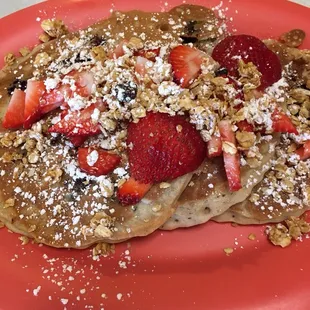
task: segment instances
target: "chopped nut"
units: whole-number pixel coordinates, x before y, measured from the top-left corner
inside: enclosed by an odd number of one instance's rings
[[[22,243],[22,245],[25,245],[29,243],[29,238],[26,236],[21,236],[18,238]]]
[[[52,182],[55,182],[56,183],[60,181],[63,174],[63,170],[59,168],[56,167],[56,168],[49,169],[47,172],[47,177],[48,177],[52,178]]]
[[[100,61],[104,61],[106,58],[106,54],[104,48],[101,46],[95,46],[97,47],[93,47],[91,51],[92,55],[96,60]]]
[[[132,37],[129,41],[128,45],[127,43],[128,48],[129,48],[136,50],[141,49],[145,46],[144,45],[141,39],[136,37]]]
[[[42,29],[51,37],[53,38],[57,38],[65,34],[67,34],[68,30],[63,21],[62,20],[54,19],[46,19],[48,20],[44,20],[41,24]]]
[[[233,248],[224,248],[223,250],[227,256],[228,256],[233,253],[234,249],[233,251]]]
[[[4,204],[3,208],[7,209],[6,208],[14,207],[15,203],[15,199],[14,198],[11,198],[7,199],[4,203]]]
[[[241,131],[243,132],[237,131],[236,136],[236,138],[240,146],[245,149],[248,149],[254,145],[256,140],[256,137],[255,133],[251,132]]]
[[[8,163],[13,161],[14,159],[14,158],[13,154],[9,152],[5,152],[2,156],[1,158],[4,163]]]
[[[287,179],[283,179],[281,182],[282,187],[285,192],[289,193],[293,193],[294,189],[294,183],[291,181]]]
[[[248,239],[252,241],[256,240],[256,235],[252,233],[250,235],[249,233]]]
[[[305,219],[291,216],[293,217],[291,217],[285,221],[285,222],[288,227],[290,236],[294,239],[296,240],[303,234],[310,232],[310,224],[305,221]]]
[[[43,66],[48,65],[51,61],[52,59],[51,58],[46,52],[42,52],[42,53],[37,54],[35,60],[34,59],[34,64],[37,66]]]
[[[46,33],[44,33],[39,36],[39,40],[44,43],[49,42],[52,38]]]
[[[106,257],[110,255],[115,253],[115,246],[111,244],[105,243],[98,243],[93,249],[93,257],[100,256]]]
[[[29,152],[30,152],[36,148],[36,143],[38,142],[34,139],[28,139],[25,144],[25,146],[24,146],[28,153]]]
[[[0,140],[0,144],[5,147],[9,147],[13,145],[13,141],[9,139],[7,139],[9,138],[5,136]]]
[[[256,193],[255,193],[251,194],[251,195],[249,199],[250,201],[254,203],[259,201],[260,196]]]
[[[0,221],[0,228],[4,228],[5,227],[4,223]]]
[[[134,119],[138,119],[142,118],[146,116],[146,109],[143,107],[138,107],[133,109],[132,108],[131,113]]]
[[[232,155],[236,154],[237,153],[237,149],[235,145],[234,144],[230,142],[224,141],[222,145],[223,151]]]
[[[289,105],[288,108],[288,109],[292,115],[296,115],[298,114],[300,110],[300,106],[296,104],[291,104],[293,105]]]
[[[26,142],[26,138],[25,135],[19,135],[14,142],[13,146],[15,147],[19,147],[21,145]]]
[[[256,66],[251,62],[246,63],[242,60],[240,60],[239,63],[238,70],[240,74],[241,78],[240,77],[239,82],[243,84],[243,89],[245,93],[259,87],[261,83],[260,79],[262,74],[258,71]]]
[[[28,162],[31,164],[35,164],[39,161],[40,157],[38,154],[39,153],[34,152],[28,155]]]
[[[103,225],[98,225],[95,229],[95,236],[106,238],[108,238],[112,237],[113,233],[109,228]]]
[[[111,132],[115,130],[117,125],[117,123],[113,120],[109,118],[105,117],[101,119],[101,124],[103,128]]]
[[[290,31],[281,35],[280,40],[286,45],[290,47],[298,47],[302,44],[304,40],[306,35],[304,31],[300,29],[294,29]]]
[[[16,59],[15,55],[12,53],[8,53],[4,58],[5,64],[9,66],[13,65],[15,63]]]
[[[277,225],[272,227],[268,229],[267,230],[266,232],[269,239],[274,245],[283,247],[283,248],[288,246],[292,243],[291,242],[292,237],[289,235],[288,230],[285,226],[281,224],[277,224]]]
[[[28,55],[30,53],[30,49],[28,47],[24,47],[19,50],[20,54],[24,57]]]

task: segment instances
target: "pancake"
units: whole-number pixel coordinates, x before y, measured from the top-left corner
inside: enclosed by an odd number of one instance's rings
[[[194,175],[189,185],[182,194],[178,202],[178,206],[176,211],[172,216],[160,229],[171,230],[183,227],[190,227],[196,225],[202,224],[208,221],[212,218],[226,211],[237,202],[241,202],[247,198],[251,193],[253,187],[263,179],[265,173],[270,169],[272,160],[275,153],[275,146],[278,142],[279,137],[275,136],[272,141],[262,143],[260,147],[260,151],[263,156],[259,166],[255,168],[243,167],[241,170],[241,179],[243,188],[236,192],[231,192],[228,187],[227,179],[222,158],[216,158],[212,160],[206,160],[202,173]]]
[[[11,230],[30,237],[37,242],[56,247],[85,248],[97,242],[117,243],[135,237],[148,235],[162,225],[175,211],[177,200],[192,177],[191,173],[165,184],[164,188],[159,184],[153,185],[141,202],[131,207],[123,207],[115,197],[115,185],[120,182],[128,165],[128,160],[125,153],[121,154],[122,160],[120,169],[108,177],[92,177],[80,171],[77,166],[77,152],[67,140],[58,135],[47,135],[47,128],[58,116],[53,113],[47,116],[47,120],[39,122],[29,130],[14,132],[9,132],[0,127],[0,149],[0,220]],[[16,63],[5,67],[0,73],[0,117],[2,118],[6,110],[13,90],[22,86],[27,80],[35,75],[37,79],[43,78],[62,67],[62,73],[67,74],[71,69],[78,70],[81,66],[90,69],[94,64],[89,57],[93,47],[105,46],[105,51],[114,49],[120,41],[125,39],[130,40],[134,36],[143,35],[145,44],[148,48],[167,45],[173,42],[177,44],[182,41],[182,36],[186,34],[189,15],[192,21],[199,20],[199,28],[192,37],[204,30],[204,39],[211,37],[213,43],[219,36],[218,28],[219,22],[211,10],[203,7],[184,5],[169,13],[148,13],[137,11],[125,13],[115,12],[109,19],[101,21],[84,31],[65,35],[35,48],[29,55],[17,59]],[[106,138],[103,134],[86,143],[89,145],[104,144]],[[118,138],[125,134],[126,128],[122,126],[112,138]],[[122,147],[117,144],[117,150]]]
[[[302,169],[295,167],[297,172],[298,168],[300,171],[295,177],[290,179],[292,188],[288,191],[282,190],[272,185],[271,178],[274,179],[274,171],[267,173],[263,181],[254,188],[251,197],[240,203],[233,206],[228,210],[222,214],[212,219],[217,222],[232,222],[244,225],[274,223],[278,223],[288,219],[292,216],[299,217],[310,208],[309,191],[310,187],[309,170],[310,161],[306,161]],[[277,181],[278,185],[281,181]]]

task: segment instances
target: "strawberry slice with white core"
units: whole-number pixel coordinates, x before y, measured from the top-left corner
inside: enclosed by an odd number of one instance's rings
[[[64,134],[68,137],[85,136],[87,137],[92,136],[99,134],[101,130],[98,122],[93,119],[93,115],[97,109],[101,112],[105,110],[106,105],[102,102],[97,102],[99,103],[94,104],[84,109],[79,111],[69,112],[63,112],[64,117],[56,124],[49,128],[49,132],[56,133]]]
[[[43,81],[28,80],[27,85],[25,102],[24,117],[24,127],[25,129],[29,129],[33,123],[34,123],[40,119],[41,115],[40,109],[40,105],[41,99],[46,90],[45,86]]]
[[[122,205],[127,206],[134,205],[141,201],[141,200],[146,194],[149,190],[151,188],[152,184],[145,184],[136,180],[132,177],[126,181],[118,190],[117,195],[119,201]]]
[[[212,138],[207,142],[207,156],[208,158],[212,158],[220,156],[222,153],[222,142],[221,137],[214,136],[210,137]]]
[[[188,46],[180,45],[171,50],[168,61],[172,66],[173,73],[175,82],[179,84],[182,88],[187,88],[195,78],[197,78],[201,70],[202,61],[203,59],[204,53],[194,48]]]
[[[72,96],[72,92],[68,83],[54,89],[49,92],[46,92],[41,99],[40,106],[40,110],[42,114],[45,114],[50,112],[56,109],[61,106],[65,103],[65,98],[68,98]]]
[[[19,89],[15,89],[11,98],[6,112],[3,119],[2,126],[7,129],[16,129],[23,126],[24,122],[24,118],[25,102],[26,95],[25,92]]]
[[[148,59],[140,56],[138,56],[136,60],[135,68],[135,72],[136,72],[142,77],[144,77],[147,72],[148,68],[147,63],[150,62]]]
[[[236,145],[236,141],[235,134],[232,128],[232,124],[226,120],[221,120],[218,125],[220,133],[223,146],[222,147],[223,151],[224,163],[226,174],[228,181],[230,191],[238,191],[242,187],[241,183],[240,162],[240,157]]]
[[[83,97],[87,97],[91,95],[94,84],[94,77],[92,73],[90,72],[83,71],[81,72],[77,72],[74,76],[74,78],[76,82],[76,88],[77,86],[76,93],[79,95]]]
[[[113,51],[108,54],[109,58],[116,59],[120,57],[125,55],[124,47],[129,41],[125,39],[124,40],[120,42],[114,50],[115,51]]]

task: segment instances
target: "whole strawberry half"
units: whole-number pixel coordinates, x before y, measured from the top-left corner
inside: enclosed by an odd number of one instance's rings
[[[275,53],[268,49],[266,45],[259,39],[253,36],[247,35],[235,35],[227,37],[218,44],[214,49],[212,53],[212,58],[221,64],[220,65],[228,70],[228,74],[235,77],[239,77],[238,68],[238,63],[241,58],[245,63],[252,62],[262,74],[261,81],[261,89],[265,89],[266,87],[270,86],[276,82],[281,78],[282,70],[279,58]]]
[[[128,135],[127,140],[129,161],[131,176],[138,181],[145,183],[151,183],[160,182],[177,178],[198,168],[204,159],[206,152],[206,146],[199,133],[183,116],[171,116],[161,113],[149,113],[146,117],[142,119],[137,123],[130,123],[128,127]]]

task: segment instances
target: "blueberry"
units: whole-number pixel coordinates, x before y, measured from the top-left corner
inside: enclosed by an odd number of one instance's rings
[[[128,103],[132,100],[136,98],[137,92],[137,86],[135,83],[131,82],[126,82],[128,83],[124,83],[116,85],[112,91],[112,95],[116,97],[119,102],[124,103]]]
[[[223,76],[227,76],[228,74],[228,70],[224,67],[219,68],[218,70],[216,70],[215,75],[216,77]]]
[[[27,81],[23,80],[16,80],[8,87],[7,91],[8,95],[11,95],[14,91],[15,89],[26,90],[27,86]]]

